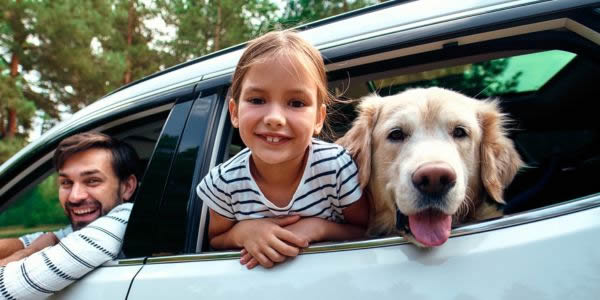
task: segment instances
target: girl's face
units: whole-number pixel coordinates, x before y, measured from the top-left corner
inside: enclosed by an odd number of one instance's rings
[[[284,56],[278,56],[252,66],[247,72],[241,86],[241,94],[237,104],[232,98],[229,103],[229,109],[233,126],[239,129],[242,140],[252,151],[252,155],[256,165],[279,165],[292,164],[301,162],[313,135],[319,133],[323,125],[326,112],[325,105],[318,102],[316,83],[296,61]]]

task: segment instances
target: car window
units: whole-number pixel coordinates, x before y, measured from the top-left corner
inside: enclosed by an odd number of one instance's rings
[[[65,216],[58,200],[58,194],[57,177],[54,172],[46,177],[39,183],[23,194],[5,210],[0,215],[0,238],[19,237],[26,234],[43,231],[54,231],[68,225],[68,220]]]
[[[560,50],[544,51],[506,57],[435,69],[365,81],[365,85],[373,89],[369,91],[383,96],[395,94],[412,87],[421,87],[440,86],[452,89],[469,95],[491,97],[511,93],[519,93],[534,92],[538,90],[571,62],[577,54]],[[351,95],[355,98],[362,95]]]
[[[49,164],[46,164],[49,169],[38,179],[38,183],[21,192],[17,198],[0,214],[0,238],[13,237],[18,237],[26,234],[44,231],[54,231],[67,226],[69,222],[58,200],[58,193],[57,176]],[[140,164],[137,177],[141,177],[152,152],[168,113],[162,113],[107,129],[105,133],[116,137],[128,143],[134,147],[140,158]]]
[[[505,200],[518,202],[510,212],[520,212],[583,197],[600,191],[592,178],[600,165],[600,131],[593,121],[593,99],[584,95],[593,94],[596,89],[592,79],[600,69],[598,62],[584,52],[580,54],[576,48],[566,49],[555,49],[495,51],[464,57],[457,56],[446,59],[423,61],[417,65],[394,66],[394,62],[377,63],[335,73],[331,76],[338,79],[330,82],[330,87],[338,97],[345,99],[357,99],[372,94],[383,96],[393,95],[411,88],[437,86],[454,90],[478,99],[494,98],[498,100],[502,110],[510,116],[509,133],[527,167],[522,169],[505,192]],[[348,129],[356,114],[355,110],[358,100],[341,106],[336,109],[342,112],[341,120],[334,119],[333,129],[336,137],[342,136]]]

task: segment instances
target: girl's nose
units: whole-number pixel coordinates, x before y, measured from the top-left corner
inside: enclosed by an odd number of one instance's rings
[[[281,127],[285,125],[286,119],[284,113],[281,108],[277,105],[271,105],[264,118],[264,122],[269,126],[274,127]]]

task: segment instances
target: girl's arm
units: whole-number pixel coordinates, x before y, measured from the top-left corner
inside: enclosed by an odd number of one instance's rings
[[[282,262],[288,257],[296,256],[299,252],[299,248],[308,246],[308,242],[282,227],[297,222],[300,216],[290,216],[282,218],[271,218],[237,221],[231,221],[210,209],[209,235],[210,243],[213,248],[223,249],[230,248],[243,248],[255,258],[258,263],[265,267],[271,267],[277,262]]]
[[[285,228],[312,242],[329,241],[338,241],[358,239],[364,236],[368,222],[369,210],[369,205],[364,193],[360,199],[343,210],[344,219],[347,223],[342,224],[315,217],[303,218],[299,221],[293,224],[286,226]]]

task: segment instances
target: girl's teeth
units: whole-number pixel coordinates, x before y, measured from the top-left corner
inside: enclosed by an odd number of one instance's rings
[[[278,137],[268,137],[266,138],[268,142],[275,142],[275,143],[280,141],[280,138]]]

